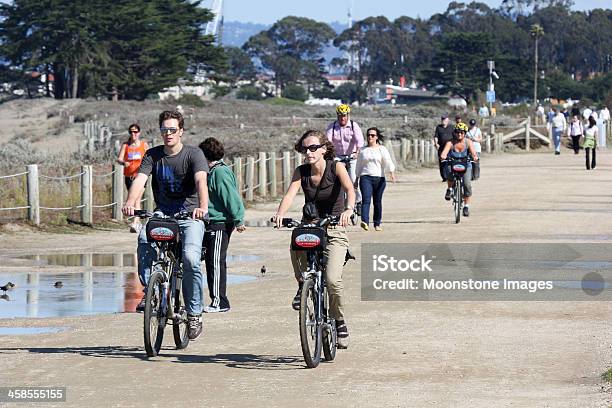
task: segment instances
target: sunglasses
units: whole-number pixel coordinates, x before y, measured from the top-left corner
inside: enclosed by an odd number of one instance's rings
[[[325,145],[319,144],[312,144],[314,145],[305,146],[301,146],[300,151],[302,153],[306,153],[307,150],[311,151],[309,152],[314,152],[320,148],[321,148]]]
[[[373,133],[371,133],[366,135],[369,137],[377,137],[377,134]]]
[[[141,132],[137,130],[136,130],[129,130],[128,133],[132,134],[136,134]]]
[[[174,134],[179,130],[178,128],[166,127],[161,127],[160,130],[161,134],[164,135],[168,134],[170,135]]]

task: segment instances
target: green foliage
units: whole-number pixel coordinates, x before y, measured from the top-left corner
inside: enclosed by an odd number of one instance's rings
[[[212,91],[214,94],[216,98],[222,97],[227,95],[231,92],[231,88],[227,86],[223,86],[217,85],[218,86],[214,86]]]
[[[263,92],[260,88],[251,85],[247,85],[240,88],[237,93],[237,99],[254,100],[262,100],[266,98],[263,96]]]
[[[256,73],[255,67],[249,55],[241,49],[236,47],[225,47],[224,50],[227,57],[229,67],[227,73],[231,80],[234,82],[241,80],[251,80],[255,79]]]
[[[282,92],[282,96],[285,98],[304,102],[308,97],[307,93],[302,86],[295,84],[288,84]]]
[[[304,106],[303,102],[298,100],[281,97],[282,98],[269,98],[265,100],[265,102],[271,105],[276,106]]]
[[[225,69],[225,58],[221,49],[213,46],[213,38],[202,34],[201,27],[212,18],[210,11],[186,0],[135,0],[114,2],[110,7],[107,1],[93,0],[78,2],[67,0],[21,0],[0,6],[0,55],[13,66],[24,72],[35,70],[40,72],[53,74],[56,80],[54,84],[56,97],[82,97],[102,95],[112,95],[117,98],[141,99],[166,87],[175,85],[179,78],[187,78],[198,69],[206,71]]]
[[[358,101],[365,100],[367,96],[367,93],[364,87],[352,82],[347,82],[337,87],[334,93],[334,98],[339,99],[343,101],[343,103],[352,103]]]
[[[197,107],[204,107],[205,103],[203,99],[198,96],[193,94],[183,94],[177,99],[176,103],[180,105],[186,106]]]

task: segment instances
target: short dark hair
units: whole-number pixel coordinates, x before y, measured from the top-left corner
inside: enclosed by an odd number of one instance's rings
[[[184,127],[184,117],[179,111],[175,110],[173,111],[163,111],[159,116],[159,124],[160,128],[162,127],[162,123],[166,120],[171,119],[177,119],[178,121],[179,129],[183,129]]]
[[[375,131],[377,136],[377,143],[380,144],[384,143],[384,137],[381,131],[376,127],[369,127],[366,132],[366,137],[368,133],[369,134],[370,131]]]
[[[220,141],[213,137],[209,137],[200,143],[199,147],[203,152],[207,160],[212,161],[216,161],[221,160],[224,156],[224,145]]]
[[[335,150],[334,146],[321,131],[312,129],[306,131],[299,139],[294,146],[294,150],[299,153],[302,153],[302,144],[305,139],[312,136],[317,137],[319,141],[319,144],[323,145],[326,149],[326,153],[324,155],[324,160],[333,160],[335,156]]]
[[[140,126],[136,123],[132,123],[128,128],[128,131],[132,129],[132,128],[136,128],[139,133],[141,130]]]

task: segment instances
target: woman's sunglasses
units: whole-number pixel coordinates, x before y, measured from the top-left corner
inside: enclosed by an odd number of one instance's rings
[[[321,148],[325,145],[319,144],[312,144],[314,145],[305,146],[301,146],[300,151],[302,153],[306,153],[308,149],[310,152],[314,152],[320,148]]]
[[[377,134],[373,133],[371,133],[366,135],[369,137],[377,137]]]

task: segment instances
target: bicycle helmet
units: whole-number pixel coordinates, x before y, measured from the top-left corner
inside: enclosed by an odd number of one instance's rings
[[[465,123],[461,122],[459,123],[457,123],[454,128],[454,132],[463,131],[465,134],[469,130],[467,125]]]
[[[340,104],[336,109],[337,116],[338,115],[348,115],[350,112],[350,106],[346,104]]]

